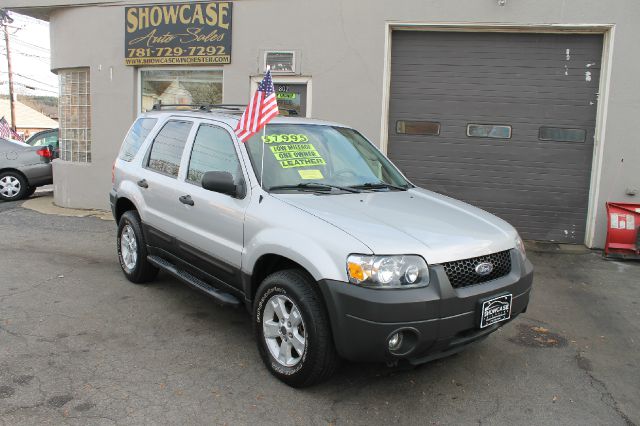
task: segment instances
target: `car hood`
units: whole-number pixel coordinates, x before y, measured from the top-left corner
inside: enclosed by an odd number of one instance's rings
[[[514,228],[506,222],[489,213],[462,202],[424,189],[416,188],[406,191],[375,191],[352,194],[322,195],[297,193],[291,194],[278,193],[272,195],[289,204],[336,226],[366,244],[374,254],[420,254],[431,264],[475,257],[513,248],[517,234]]]

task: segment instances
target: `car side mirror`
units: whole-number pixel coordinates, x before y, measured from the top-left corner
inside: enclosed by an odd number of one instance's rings
[[[229,195],[233,197],[237,197],[239,192],[237,186],[234,182],[233,176],[229,172],[223,171],[209,171],[203,174],[201,183],[203,188],[210,191],[213,191]]]

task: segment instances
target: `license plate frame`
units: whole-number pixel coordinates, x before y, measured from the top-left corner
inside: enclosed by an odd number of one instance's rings
[[[511,293],[505,293],[484,299],[479,301],[479,328],[483,329],[492,325],[509,320],[511,316],[513,297]]]

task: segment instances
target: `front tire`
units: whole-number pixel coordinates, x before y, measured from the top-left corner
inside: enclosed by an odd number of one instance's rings
[[[282,270],[269,275],[261,284],[256,295],[253,312],[255,333],[259,352],[268,370],[276,377],[292,387],[306,387],[326,380],[333,374],[340,362],[334,346],[328,317],[315,282],[305,272],[298,270]]]
[[[131,210],[124,213],[119,221],[117,235],[117,248],[118,256],[122,270],[128,280],[134,283],[143,283],[151,281],[158,275],[158,269],[152,265],[147,260],[147,251],[146,242],[142,230],[140,217],[136,211]]]
[[[22,174],[12,171],[8,171],[0,174],[0,200],[7,201],[16,201],[25,197],[28,190],[28,183]]]

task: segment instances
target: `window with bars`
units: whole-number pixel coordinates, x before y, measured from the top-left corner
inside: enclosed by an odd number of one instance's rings
[[[59,128],[60,158],[65,161],[91,163],[91,113],[90,90],[90,73],[89,68],[59,70],[59,86],[60,90],[59,103]]]

